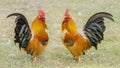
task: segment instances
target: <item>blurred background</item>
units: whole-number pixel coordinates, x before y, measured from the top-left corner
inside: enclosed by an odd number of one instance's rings
[[[120,66],[120,34],[120,10],[119,5],[120,7],[120,1],[118,0],[0,0],[0,68],[119,68]],[[78,63],[74,62],[73,57],[62,43],[60,36],[61,36],[61,24],[63,20],[64,16],[64,11],[65,13],[66,8],[68,8],[71,16],[75,20],[78,30],[82,30],[83,27],[89,18],[91,16],[95,13],[100,12],[107,12],[111,13],[114,17],[115,22],[112,22],[106,19],[105,20],[106,29],[104,37],[105,37],[101,44],[99,44],[98,49],[99,50],[94,50],[96,49],[92,48],[86,52],[86,55],[82,56],[80,56],[86,60],[84,62],[80,62]],[[45,11],[46,15],[46,25],[47,23],[50,39],[49,43],[47,47],[43,53],[39,58],[39,62],[37,64],[33,64],[31,61],[31,56],[26,54],[22,49],[20,52],[18,45],[15,45],[14,42],[14,30],[15,26],[14,21],[15,17],[10,18],[6,18],[7,16],[8,15],[15,12],[21,13],[27,17],[30,26],[34,18],[38,15],[38,11],[39,9],[43,9]]]

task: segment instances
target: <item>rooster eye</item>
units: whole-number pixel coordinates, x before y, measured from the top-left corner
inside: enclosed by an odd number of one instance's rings
[[[69,17],[65,17],[64,20],[64,22],[68,22],[70,18]]]

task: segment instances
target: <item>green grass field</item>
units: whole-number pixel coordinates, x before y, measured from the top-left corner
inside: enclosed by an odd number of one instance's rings
[[[120,19],[120,1],[118,0],[71,0],[25,0],[0,0],[0,68],[119,68],[120,66]],[[78,29],[82,29],[85,23],[86,23],[90,16],[94,14],[95,13],[100,12],[102,11],[111,13],[114,17],[115,22],[112,22],[106,19],[105,20],[106,29],[104,37],[104,41],[98,46],[98,50],[96,50],[93,48],[92,48],[86,52],[86,55],[82,56],[80,56],[86,60],[84,62],[80,62],[78,63],[73,60],[73,56],[70,53],[65,47],[62,43],[61,38],[60,40],[61,28],[61,24],[63,20],[64,14],[66,8],[68,8],[71,15],[75,21]],[[43,9],[46,13],[46,23],[48,27],[49,31],[50,40],[48,45],[44,52],[39,57],[39,62],[36,64],[32,63],[31,58],[31,56],[26,54],[23,50],[20,51],[18,47],[18,45],[15,45],[13,39],[14,41],[14,28],[15,26],[14,21],[15,17],[7,19],[6,16],[11,13],[15,12],[19,12],[23,14],[27,17],[28,20],[30,25],[33,20],[37,15],[37,13],[39,9]]]

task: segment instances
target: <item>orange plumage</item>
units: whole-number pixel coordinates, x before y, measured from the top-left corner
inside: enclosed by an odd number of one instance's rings
[[[29,54],[33,55],[33,62],[37,62],[37,58],[42,52],[44,50],[48,43],[49,38],[48,36],[47,29],[47,25],[45,23],[45,12],[44,14],[43,10],[39,10],[38,14],[39,12],[39,14],[34,20],[31,26],[31,29],[29,26],[27,20],[24,15],[23,15],[19,13],[15,13],[8,15],[8,17],[13,16],[17,16],[17,18],[15,20],[16,25],[15,30],[15,43],[19,43],[19,47],[20,49],[22,48]]]
[[[100,43],[101,40],[103,40],[103,33],[105,29],[104,23],[103,20],[104,20],[103,17],[109,18],[110,20],[115,21],[112,19],[112,15],[108,13],[104,12],[97,13],[91,17],[85,26],[83,32],[85,34],[82,34],[78,32],[75,24],[73,20],[70,16],[68,12],[68,10],[66,10],[65,15],[65,17],[62,23],[62,40],[64,44],[74,57],[78,59],[81,55],[85,54],[85,50],[92,48],[90,47],[93,46],[97,49],[97,44]]]

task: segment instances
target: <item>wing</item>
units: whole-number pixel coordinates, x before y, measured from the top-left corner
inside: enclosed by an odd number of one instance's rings
[[[98,13],[97,13],[90,17],[88,21],[84,27],[85,34],[88,38],[90,41],[93,47],[94,46],[97,50],[97,44],[101,42],[101,40],[105,39],[104,38],[104,36],[103,32],[105,31],[104,18],[104,17],[109,19],[113,21],[115,20],[111,17],[113,17],[110,13],[104,12],[100,12]]]
[[[14,42],[17,43],[19,43],[19,48],[21,49],[22,48],[26,48],[28,44],[30,39],[31,39],[32,34],[31,33],[30,26],[29,28],[28,22],[25,16],[19,13],[15,13],[8,15],[7,18],[13,16],[17,16],[15,20],[16,26],[14,31],[15,33],[14,39],[15,38]]]

